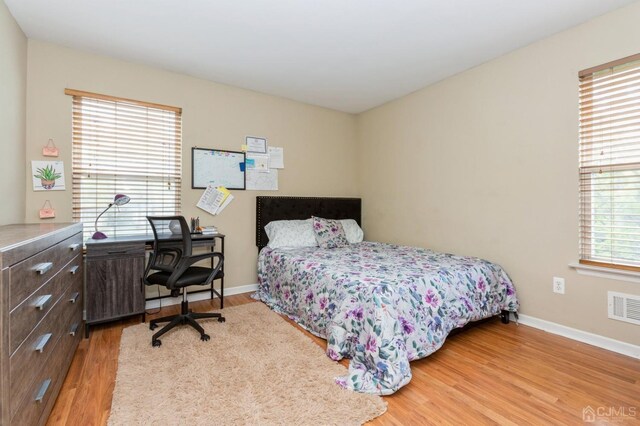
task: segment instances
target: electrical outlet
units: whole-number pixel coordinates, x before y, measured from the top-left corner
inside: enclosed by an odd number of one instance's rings
[[[565,294],[565,279],[560,277],[553,277],[553,291],[554,293]]]

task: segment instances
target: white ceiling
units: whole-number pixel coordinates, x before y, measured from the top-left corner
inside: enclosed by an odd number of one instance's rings
[[[177,0],[4,0],[26,35],[31,38],[163,68],[169,70],[347,112],[358,113],[399,97],[545,37],[627,4],[635,0]]]

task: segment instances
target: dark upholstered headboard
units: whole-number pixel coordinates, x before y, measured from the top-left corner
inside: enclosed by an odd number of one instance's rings
[[[361,226],[361,198],[310,197],[276,196],[258,196],[256,206],[256,244],[259,250],[266,246],[269,241],[263,227],[270,222],[276,220],[303,220],[314,216],[331,219],[354,219]]]

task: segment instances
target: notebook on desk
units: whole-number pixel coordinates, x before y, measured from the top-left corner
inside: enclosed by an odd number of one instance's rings
[[[203,235],[209,235],[218,234],[218,231],[216,227],[214,226],[205,226],[207,227],[203,227],[201,231]]]

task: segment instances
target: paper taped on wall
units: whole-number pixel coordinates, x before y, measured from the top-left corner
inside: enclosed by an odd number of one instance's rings
[[[246,178],[247,190],[278,190],[278,169],[269,169],[269,173],[259,172],[251,169],[247,169],[246,174]]]
[[[234,198],[226,188],[222,186],[214,187],[212,185],[208,185],[201,197],[196,206],[201,209],[213,215],[219,214]]]

